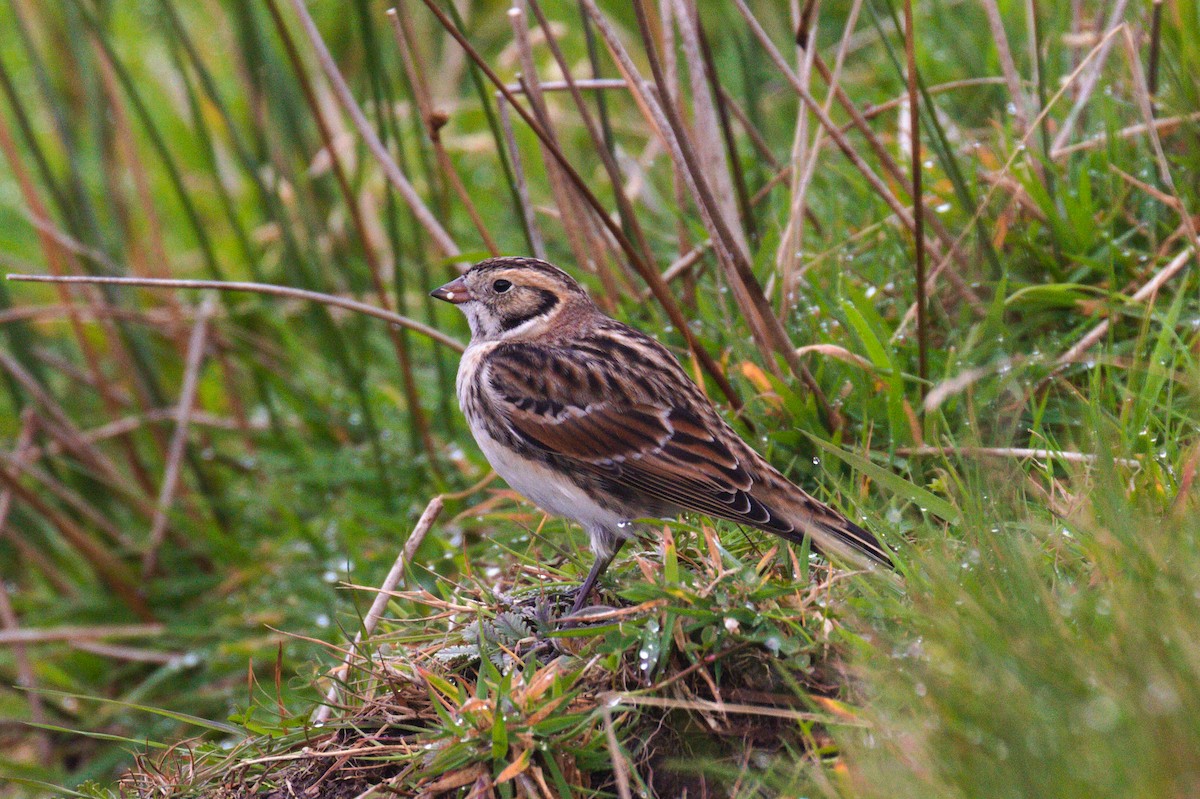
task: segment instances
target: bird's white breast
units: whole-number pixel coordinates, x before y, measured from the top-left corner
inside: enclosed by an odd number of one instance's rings
[[[503,424],[498,401],[486,383],[486,375],[482,373],[482,359],[496,343],[488,343],[468,346],[461,359],[456,384],[459,402],[474,438],[493,469],[516,491],[547,512],[577,521],[589,532],[595,545],[596,537],[593,531],[602,529],[619,535],[628,520],[596,503],[567,476],[537,461],[527,458],[495,439],[490,433],[482,415],[491,413],[490,424]],[[483,399],[483,407],[477,407],[470,394],[478,384],[478,396]]]

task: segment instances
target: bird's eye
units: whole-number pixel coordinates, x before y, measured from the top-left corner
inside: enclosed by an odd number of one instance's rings
[[[503,293],[507,291],[512,287],[512,283],[510,281],[503,279],[498,279],[493,284],[492,288],[497,293]]]

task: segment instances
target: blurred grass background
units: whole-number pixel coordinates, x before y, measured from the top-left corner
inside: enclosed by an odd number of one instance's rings
[[[631,689],[625,666],[647,660],[640,693],[686,703],[673,715],[623,706],[613,749],[599,708],[529,735],[576,753],[554,788],[589,795],[707,789],[740,795],[957,796],[1189,795],[1199,789],[1200,561],[1192,485],[1198,460],[1196,195],[1200,185],[1200,6],[1195,2],[914,2],[911,38],[898,1],[561,3],[433,2],[473,49],[467,54],[426,4],[363,1],[307,3],[332,62],[394,166],[369,149],[316,55],[318,46],[290,1],[0,2],[0,259],[5,272],[262,281],[364,300],[467,340],[465,322],[426,293],[488,252],[542,254],[582,278],[605,309],[670,345],[761,450],[805,487],[837,505],[896,547],[906,584],[900,597],[865,579],[801,584],[808,562],[738,529],[673,524],[675,544],[632,547],[609,581],[628,601],[661,603],[595,637],[602,677],[580,666],[554,684],[565,693]],[[358,625],[371,596],[338,584],[378,585],[430,497],[467,490],[488,473],[454,406],[455,351],[418,332],[317,304],[251,294],[0,282],[0,775],[15,796],[52,782],[100,794],[146,745],[204,733],[203,755],[232,768],[221,746],[289,746],[326,685],[317,678]],[[541,517],[495,485],[458,496],[415,556],[407,584],[443,598],[465,590],[496,620],[491,591],[587,570],[581,532]],[[462,796],[522,757],[494,721],[412,784],[468,773]],[[737,724],[702,707],[724,688],[771,706],[783,692],[821,717],[788,721],[786,736],[752,713]],[[413,597],[393,603],[391,633],[422,647],[451,636]],[[166,796],[206,787],[141,763],[142,790]],[[472,679],[483,697],[510,696],[512,677],[480,669]],[[913,319],[918,256],[931,272],[927,321]],[[481,64],[505,81],[534,124],[499,97]],[[748,668],[769,670],[771,700],[735,675]],[[913,163],[923,183],[921,221],[913,219]],[[581,87],[582,106],[563,85],[564,63]],[[537,796],[516,777],[495,790]],[[921,115],[915,160],[910,97]],[[552,769],[543,749],[528,768]],[[626,751],[632,775],[610,764]],[[649,722],[673,734],[645,739]],[[468,701],[444,685],[443,703]]]

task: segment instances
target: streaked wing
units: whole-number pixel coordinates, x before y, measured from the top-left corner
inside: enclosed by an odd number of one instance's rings
[[[513,432],[530,445],[571,464],[597,473],[645,497],[647,507],[661,506],[694,511],[784,534],[793,533],[794,526],[752,495],[754,476],[747,470],[754,456],[715,413],[668,352],[639,336],[626,341],[637,353],[623,353],[624,359],[602,359],[586,347],[517,345],[497,347],[487,358],[488,381],[501,412]],[[637,361],[652,361],[620,373],[619,381],[603,373],[617,362],[635,366]]]

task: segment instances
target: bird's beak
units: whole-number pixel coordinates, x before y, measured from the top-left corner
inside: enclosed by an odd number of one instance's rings
[[[468,302],[475,299],[473,295],[462,277],[459,277],[431,292],[431,296],[437,299],[445,301],[456,305]]]

